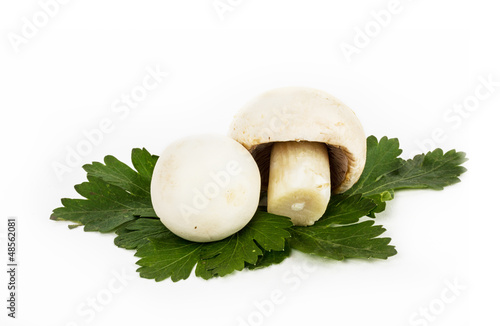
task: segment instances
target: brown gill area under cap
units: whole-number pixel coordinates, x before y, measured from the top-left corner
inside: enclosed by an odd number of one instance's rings
[[[327,144],[330,167],[331,185],[332,193],[339,193],[338,188],[343,182],[350,175],[349,171],[350,153],[346,150],[339,147]],[[258,165],[260,171],[262,182],[261,190],[267,190],[269,179],[269,174],[271,150],[274,143],[265,143],[253,147],[250,151]]]

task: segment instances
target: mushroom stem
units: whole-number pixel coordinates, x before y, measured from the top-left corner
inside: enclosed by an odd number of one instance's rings
[[[331,189],[330,168],[328,150],[325,144],[314,142],[279,142],[274,144],[271,151],[268,193],[268,213],[290,217],[294,225],[301,226],[313,225],[325,212],[330,199]]]

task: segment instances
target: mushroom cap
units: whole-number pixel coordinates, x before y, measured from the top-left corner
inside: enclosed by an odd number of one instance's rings
[[[272,143],[276,142],[299,141],[320,142],[326,144],[329,150],[332,185],[332,193],[342,193],[352,187],[359,179],[366,161],[366,138],[362,125],[353,111],[333,96],[323,91],[310,88],[298,87],[287,87],[269,91],[259,96],[246,105],[235,117],[230,128],[230,136],[250,151],[258,163],[262,177],[262,186],[266,188],[268,180],[270,151]]]
[[[168,146],[160,156],[154,169],[151,184],[151,195],[153,207],[157,215],[168,229],[178,236],[191,241],[204,242],[221,240],[239,231],[251,220],[257,210],[260,194],[260,177],[259,170],[252,156],[243,146],[229,137],[218,135],[199,135],[181,139]]]

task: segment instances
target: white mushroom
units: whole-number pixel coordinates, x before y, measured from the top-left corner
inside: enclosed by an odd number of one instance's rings
[[[175,234],[185,239],[198,242],[216,241],[227,237],[243,228],[252,218],[257,209],[260,195],[260,177],[259,170],[252,156],[244,147],[229,137],[217,135],[200,135],[182,139],[168,146],[161,155],[154,169],[151,184],[151,192],[153,207],[156,213],[166,227]]]
[[[295,225],[305,226],[314,224],[325,212],[331,193],[342,193],[352,187],[358,180],[363,170],[366,159],[366,140],[362,125],[352,110],[328,93],[310,88],[290,87],[269,91],[256,98],[240,111],[233,121],[230,131],[230,136],[239,142],[252,153],[260,168],[263,188],[268,190],[268,212],[290,217]]]

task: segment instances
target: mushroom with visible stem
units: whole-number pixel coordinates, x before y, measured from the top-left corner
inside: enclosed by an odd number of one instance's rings
[[[217,135],[202,135],[188,137],[177,141],[168,146],[160,156],[153,172],[151,186],[151,197],[154,210],[165,226],[175,234],[185,239],[198,242],[205,242],[221,240],[239,231],[251,220],[257,210],[260,194],[260,174],[256,163],[248,151],[238,143],[229,137]]]
[[[240,111],[233,121],[229,135],[248,149],[256,160],[261,172],[263,189],[268,190],[268,212],[290,217],[294,225],[305,226],[314,224],[325,212],[331,195],[344,192],[357,182],[363,170],[366,159],[366,138],[361,123],[352,110],[328,93],[314,89],[298,87],[289,87],[269,91],[256,98]]]

